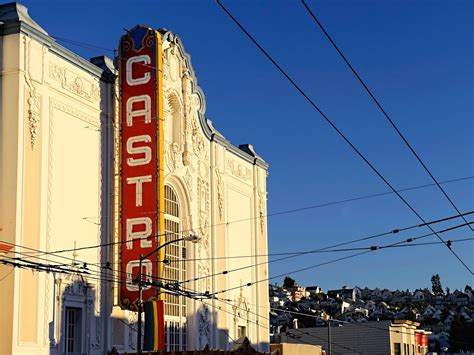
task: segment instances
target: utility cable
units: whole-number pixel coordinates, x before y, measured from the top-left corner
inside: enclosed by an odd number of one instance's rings
[[[268,260],[263,261],[259,263],[240,267],[234,269],[221,271],[210,275],[186,280],[180,283],[187,283],[203,279],[220,275],[224,275],[228,274],[232,272],[239,271],[253,267],[256,267],[261,265],[268,264],[300,256],[314,253],[345,245],[357,242],[376,238],[394,233],[395,232],[391,231],[374,235],[336,244],[322,248],[306,251],[296,254],[275,259],[267,261]],[[420,237],[410,238],[413,240],[427,237],[439,233],[443,233],[457,229],[465,226],[467,224],[463,224],[445,229],[437,232],[435,231],[425,234]],[[442,243],[447,244],[443,240]]]
[[[458,218],[459,218],[458,214],[448,217],[435,220],[398,229],[394,229],[390,231],[366,237],[361,238],[354,240],[348,242],[340,243],[323,248],[323,250],[326,249],[337,247],[361,241],[375,238],[386,235],[399,233],[400,231],[404,231],[415,228],[443,222]],[[42,251],[32,248],[22,247],[39,253],[41,253],[36,256],[49,255],[53,255],[65,259],[69,260],[73,260],[72,258],[64,257],[56,254],[71,252],[75,252],[83,250],[92,249],[126,243],[126,241],[118,241],[114,242],[111,242],[95,245],[76,248],[59,250],[51,251]],[[133,239],[136,240],[147,239],[156,237],[173,235],[178,234],[183,234],[186,230],[178,232],[166,233],[158,235],[141,238]],[[0,240],[0,241],[14,246],[19,246],[10,242]],[[469,215],[474,213],[474,211],[470,211],[463,214],[464,215]],[[224,224],[241,222],[240,221],[228,222]],[[187,231],[193,231],[191,229]]]
[[[301,268],[297,269],[273,276],[247,283],[246,285],[242,286],[237,286],[233,287],[223,290],[212,293],[211,295],[215,295],[225,293],[232,290],[239,289],[245,287],[249,287],[256,284],[292,274],[301,272],[316,268],[330,264],[340,261],[345,260],[359,256],[378,250],[384,249],[384,247],[379,248],[373,248],[346,256],[331,260]],[[449,228],[446,230],[436,232],[441,233],[453,230],[464,226],[464,224]],[[426,234],[415,238],[410,238],[413,240],[427,237],[435,233],[430,234]],[[444,240],[443,242],[445,245],[446,243]],[[448,246],[451,247],[451,245]]]
[[[425,220],[414,208],[375,167],[362,153],[344,134],[320,108],[286,72],[263,48],[255,39],[223,5],[220,0],[216,0],[217,3],[240,29],[257,47],[291,84],[323,118],[337,133],[349,146],[369,167],[398,197],[421,221],[425,223]],[[451,253],[464,267],[472,276],[473,272],[469,267],[453,249],[447,246],[445,241],[436,233],[434,229],[429,226],[428,227],[437,237],[440,241],[444,242],[446,246]]]
[[[403,243],[409,243],[422,238],[432,235],[434,233],[430,233],[395,243],[383,246],[371,246],[363,248],[354,248],[337,251],[351,251],[356,250],[361,252],[319,264],[289,272],[288,274],[299,272],[350,258],[364,254],[373,251],[392,247],[396,246],[401,247]],[[178,289],[183,283],[187,283],[193,281],[197,281],[201,279],[211,278],[222,274],[224,275],[232,272],[239,271],[245,268],[256,267],[262,263],[258,263],[247,266],[217,273],[196,278],[183,281],[175,280],[171,280],[153,276],[147,276],[147,279],[157,280],[157,284],[161,287],[165,288],[173,287],[173,289]],[[135,276],[131,273],[125,273],[122,271],[117,270],[112,272],[117,273],[117,278],[121,284],[127,275]],[[441,230],[437,233],[444,233],[465,226],[463,225],[456,226]],[[81,272],[90,276],[94,272],[86,268],[88,267],[83,267]],[[233,288],[217,292],[215,294],[220,293],[224,293],[227,291],[239,288],[246,287],[244,286],[233,287]],[[246,283],[247,287],[265,280],[259,280],[252,283]],[[267,280],[273,279],[284,275],[283,274],[264,279]],[[103,275],[96,271],[99,277]],[[64,267],[64,263],[58,266]],[[451,245],[452,241],[449,241],[449,245]],[[327,247],[322,249],[327,249]]]
[[[354,75],[358,80],[373,101],[396,132],[430,177],[452,206],[463,219],[466,223],[468,222],[461,213],[450,197],[429,169],[425,163],[417,153],[397,126],[370,89],[345,56],[313,12],[306,3],[305,0],[301,0],[302,3],[306,10],[313,19],[325,36]],[[471,231],[474,231],[474,227],[470,226]]]

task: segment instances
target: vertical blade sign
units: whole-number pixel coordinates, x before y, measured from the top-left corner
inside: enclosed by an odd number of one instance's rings
[[[161,37],[158,32],[147,27],[136,26],[121,38],[119,50],[120,114],[120,164],[121,168],[120,185],[120,256],[120,304],[123,309],[137,310],[138,290],[139,258],[157,248],[159,229],[159,205],[160,167],[159,162],[162,149],[160,139],[160,108],[161,74],[157,68],[161,68]],[[157,254],[153,253],[150,257],[144,260],[141,272],[143,281],[154,281],[158,276]],[[148,282],[142,286],[144,301],[156,298],[156,287],[152,287]]]

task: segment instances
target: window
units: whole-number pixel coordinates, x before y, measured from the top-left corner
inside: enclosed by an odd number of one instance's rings
[[[246,327],[244,326],[238,326],[238,339],[240,339],[246,336]]]
[[[399,343],[394,343],[394,355],[401,355],[401,344]]]
[[[80,308],[66,307],[65,311],[65,315],[64,342],[64,354],[80,354],[82,351],[81,340],[82,342],[82,311]]]
[[[173,351],[186,350],[186,299],[183,297],[169,294],[165,294],[165,337],[168,351]],[[165,259],[169,260],[169,264],[164,266],[164,279],[181,281],[186,280],[187,275],[186,270],[186,264],[184,260],[186,257],[186,246],[184,240],[167,246],[165,250]],[[180,232],[181,228],[181,220],[179,202],[176,194],[172,187],[165,186],[165,194],[164,198],[165,202],[165,231],[166,235],[165,240],[167,242],[180,238],[182,236]]]

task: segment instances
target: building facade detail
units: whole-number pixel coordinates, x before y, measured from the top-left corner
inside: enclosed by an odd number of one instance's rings
[[[13,89],[1,91],[0,119],[0,217],[1,235],[6,241],[48,253],[75,248],[74,240],[81,252],[66,260],[51,254],[43,254],[50,264],[67,264],[67,273],[34,273],[17,268],[2,283],[0,294],[5,310],[2,314],[5,336],[0,337],[0,353],[57,355],[69,352],[94,355],[107,354],[113,347],[122,352],[135,352],[137,343],[137,313],[119,308],[117,284],[109,281],[120,276],[114,267],[117,263],[117,225],[121,202],[117,187],[121,171],[117,164],[119,140],[116,70],[110,57],[95,57],[89,62],[59,44],[29,16],[26,8],[16,3],[0,5],[3,50],[0,54],[1,86]],[[163,80],[164,184],[174,191],[179,214],[165,216],[174,235],[195,234],[201,238],[197,244],[188,243],[166,253],[175,260],[176,281],[187,281],[181,287],[204,294],[220,291],[265,277],[268,268],[262,258],[252,257],[244,262],[260,266],[223,275],[222,271],[240,268],[242,262],[228,257],[239,255],[266,255],[266,180],[268,164],[251,150],[231,144],[205,116],[206,106],[205,96],[199,86],[190,58],[180,38],[169,31],[159,30],[162,36]],[[264,306],[269,299],[265,284],[224,292],[221,297],[233,300],[231,306],[215,300],[200,301],[179,295],[179,312],[165,314],[167,342],[170,350],[197,350],[206,347],[228,350],[234,346],[228,335],[245,334],[259,351],[268,351],[268,324],[257,325],[244,319],[251,319],[249,304],[256,313],[267,316]],[[10,266],[0,264],[1,274],[5,274]],[[89,275],[81,272],[83,264],[88,265]]]

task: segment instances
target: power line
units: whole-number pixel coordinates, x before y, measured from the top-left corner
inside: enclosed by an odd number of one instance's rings
[[[232,259],[240,258],[263,257],[277,256],[288,255],[295,255],[305,253],[311,254],[314,253],[320,253],[343,252],[359,250],[367,250],[373,248],[379,248],[377,249],[385,248],[406,247],[410,247],[428,245],[438,245],[444,243],[439,241],[435,241],[433,242],[411,243],[406,245],[378,246],[373,246],[353,248],[338,249],[318,250],[307,252],[309,251],[301,251],[278,253],[261,254],[253,255],[244,255],[236,256],[222,257],[194,259],[184,259],[168,260],[169,263],[190,261],[209,260]],[[466,238],[454,240],[447,240],[447,243],[465,242],[466,241],[474,240],[474,236],[470,238]],[[104,263],[89,263],[89,265],[98,265]],[[117,262],[113,264],[120,264],[120,262]],[[404,239],[403,243],[407,242]]]
[[[326,247],[303,252],[296,254],[275,259],[269,261],[265,261],[255,264],[244,266],[234,269],[221,271],[207,276],[199,277],[180,282],[182,283],[186,283],[220,275],[225,275],[232,272],[244,270],[245,269],[284,260],[300,256],[314,253],[345,245],[351,244],[357,242],[376,238],[394,233],[398,233],[400,230],[395,230],[396,232],[392,231],[361,238],[355,240],[343,242]],[[436,235],[436,233],[443,233],[459,228],[466,226],[462,224],[452,227],[436,232],[428,233],[421,236],[422,237],[409,238],[410,242],[414,240],[427,237],[432,235]],[[406,230],[406,228],[401,230]],[[403,241],[398,243],[403,243]],[[352,249],[348,249],[347,251]]]
[[[197,293],[193,290],[188,288],[182,288],[178,280],[172,280],[151,276],[147,276],[147,279],[158,280],[153,282],[145,281],[146,284],[162,288],[168,291],[171,290],[175,292],[181,290],[187,292]],[[50,264],[45,267],[43,263],[42,268],[46,271],[52,272],[52,267],[56,267],[58,271],[65,273],[72,272],[80,273],[95,280],[104,281],[103,274],[97,271],[92,271],[88,269],[82,269],[66,270],[57,268],[64,266],[63,264],[55,265]],[[352,250],[367,250],[367,252],[394,247],[400,247],[420,245],[440,244],[442,242],[434,242],[400,245],[402,243],[409,243],[415,240],[426,237],[428,235],[423,235],[418,237],[408,239],[405,241],[378,247],[371,246],[371,247],[347,249],[347,251]],[[133,275],[134,274],[116,270],[117,276],[111,276],[113,280],[107,279],[105,281],[111,281],[121,284],[123,281],[124,275]],[[14,258],[9,260],[18,261],[29,262],[29,265],[23,265],[23,267],[38,267],[39,263],[32,263],[20,258]],[[465,239],[449,240],[448,243],[453,243],[474,240],[474,238],[463,238]],[[201,296],[207,297],[211,294],[206,293]],[[3,258],[0,262],[4,260]]]
[[[454,219],[460,217],[457,215],[444,218],[407,227],[399,229],[395,229],[391,231],[378,234],[368,237],[361,238],[354,241],[346,242],[326,247],[325,249],[341,246],[360,241],[374,238],[385,235],[398,233],[402,231],[408,230],[414,228],[442,222]],[[41,253],[36,256],[49,255],[54,255],[67,252],[76,252],[82,250],[92,249],[126,243],[126,241],[121,241],[111,242],[95,245],[69,249],[58,250],[54,251],[48,251],[48,252],[30,248],[28,249]],[[187,230],[183,230],[179,232],[166,233],[148,237],[133,239],[136,240],[148,239],[151,238],[165,236],[174,235],[178,233],[183,233],[188,231],[192,231],[192,229]],[[232,223],[237,223],[243,221],[241,220],[234,221],[225,223],[217,224],[214,226],[227,224]],[[474,213],[474,211],[470,211],[463,214],[464,215],[469,215]],[[6,243],[16,246],[18,246],[14,244],[9,242],[3,241]],[[63,257],[61,258],[72,260],[71,258]]]
[[[239,28],[257,47],[266,57],[307,101],[350,147],[369,167],[398,197],[423,223],[425,220],[414,208],[375,167],[344,134],[320,108],[286,72],[268,53],[255,39],[223,5],[220,0],[216,0],[217,3]],[[446,245],[445,241],[429,226],[428,227],[437,237],[440,241],[444,242],[448,249],[453,255],[464,267],[470,274],[474,274],[468,266],[454,250]]]
[[[268,264],[274,262],[280,261],[299,256],[323,251],[358,242],[372,239],[392,234],[397,234],[402,231],[424,226],[426,224],[420,224],[393,230],[340,243],[335,244],[321,248],[302,252],[289,256],[287,256],[269,261]],[[233,272],[240,271],[245,269],[259,266],[268,263],[266,261],[255,264],[252,264],[234,269],[221,271],[213,274],[195,278],[182,281],[179,281],[179,284],[194,282],[203,279],[209,278],[220,275],[224,275]],[[61,255],[57,255],[53,252],[44,252],[40,250],[15,244],[10,242],[6,242],[4,243],[14,246],[41,253],[38,256],[28,255],[28,257],[32,257],[41,260],[49,261],[48,259],[40,258],[40,255],[46,254],[73,262],[79,262],[79,264],[88,265],[88,263],[74,258],[66,257]],[[457,218],[459,217],[455,215],[432,221],[426,223],[427,225],[440,223]],[[444,233],[465,226],[463,225],[458,225],[440,231],[437,233]],[[414,240],[426,237],[435,234],[433,233],[429,233],[420,237],[410,238],[406,240],[411,243]],[[361,248],[354,248],[350,249],[340,250],[341,251],[346,251],[361,250]],[[163,278],[158,278],[161,280],[174,282],[174,280],[167,280]],[[395,243],[395,245],[403,243],[406,241]],[[367,248],[362,248],[362,250],[370,250]],[[474,212],[468,212],[465,214],[470,214]],[[89,264],[98,267],[96,264]],[[373,246],[369,248],[379,248]],[[111,265],[107,261],[106,265]]]
[[[231,221],[218,223],[208,226],[209,229],[217,226],[226,225],[252,220],[291,213],[299,212],[312,209],[330,206],[338,204],[350,202],[387,195],[394,194],[391,190],[390,192],[386,192],[368,195],[341,200],[325,203],[281,211],[270,213],[266,215],[253,217]],[[49,253],[61,253],[85,250],[93,248],[109,246],[126,243],[126,241],[118,241],[89,246],[52,251]],[[195,229],[190,229],[186,230],[182,230],[177,232],[160,234],[157,235],[133,239],[138,240],[167,236],[178,233],[192,232]],[[398,190],[398,192],[403,192],[431,186],[435,184],[426,184]],[[470,176],[444,181],[441,183],[451,183],[474,178],[474,176]],[[453,218],[459,217],[456,214]],[[466,213],[471,215],[472,212]],[[148,213],[156,213],[154,211]],[[194,228],[199,229],[200,227]]]
[[[323,266],[337,262],[345,260],[359,256],[378,250],[384,249],[400,243],[409,242],[418,239],[424,238],[431,235],[436,233],[430,233],[414,238],[410,238],[405,241],[399,242],[385,246],[372,248],[372,247],[368,250],[363,251],[353,254],[335,259],[312,265],[294,270],[288,271],[284,273],[247,283],[246,285],[242,286],[237,286],[233,287],[223,290],[212,293],[211,295],[215,295],[227,292],[235,289],[239,289],[244,287],[248,287],[262,282],[267,281],[284,276],[305,271]],[[446,230],[435,232],[437,233],[441,233],[453,230],[464,226],[464,224],[458,226],[449,228]],[[443,241],[444,245],[447,243]],[[451,246],[449,243],[449,249]]]
[[[401,247],[403,243],[410,243],[417,240],[434,234],[432,232],[418,237],[410,238],[406,240],[383,246],[373,246],[362,248],[354,248],[337,251],[358,251],[362,250],[361,252],[319,264],[304,268],[288,272],[287,274],[299,272],[347,259],[373,251],[397,246]],[[147,279],[158,280],[159,284],[166,288],[166,285],[173,285],[174,289],[179,288],[184,283],[195,282],[202,279],[211,278],[220,275],[225,275],[229,273],[243,270],[243,269],[255,267],[266,263],[259,263],[220,272],[183,281],[166,279],[161,277],[147,276]],[[285,275],[281,274],[263,280],[259,280],[252,283],[247,283],[245,286],[235,287],[217,292],[213,294],[228,292],[227,291],[248,286]],[[444,233],[465,226],[462,224],[438,231],[438,233]],[[53,265],[35,263],[28,260],[26,261],[35,265],[34,266],[46,267],[45,271],[49,270]],[[135,276],[131,273],[125,273],[122,271],[112,271],[117,273],[121,283],[124,276],[128,275]],[[91,275],[91,270],[87,269],[87,263],[84,263],[84,267],[83,267],[81,273]],[[428,223],[437,223],[452,218],[451,216],[443,219]],[[6,242],[9,244],[18,247],[35,250],[35,249],[27,247],[23,247],[12,243]],[[336,244],[336,246],[352,243],[353,241]],[[269,262],[279,261],[284,259],[288,259],[289,257],[276,259]],[[374,236],[361,238],[358,240],[366,240],[369,238],[373,238]],[[66,266],[63,264],[53,266],[57,268]],[[62,258],[75,261],[77,259],[73,259],[61,256]],[[19,258],[8,258],[11,260],[16,262]],[[390,234],[392,232],[384,233],[375,236]],[[322,250],[332,248],[330,247],[321,248]],[[307,254],[310,252],[305,251],[301,255]],[[451,247],[451,241],[448,242],[449,246]],[[102,269],[107,269],[106,267],[102,267]],[[293,257],[300,255],[290,256]],[[458,216],[453,217],[458,218]]]
[[[379,101],[368,87],[342,52],[313,12],[306,3],[305,0],[301,0],[302,3],[306,10],[310,15],[328,40],[364,88],[370,97],[383,114],[390,124],[424,169],[455,210],[461,217],[461,213],[450,197],[442,187],[424,162],[414,149],[386,111],[382,106]],[[474,227],[470,226],[471,231],[474,231]],[[463,217],[462,217],[465,222],[469,222]]]

